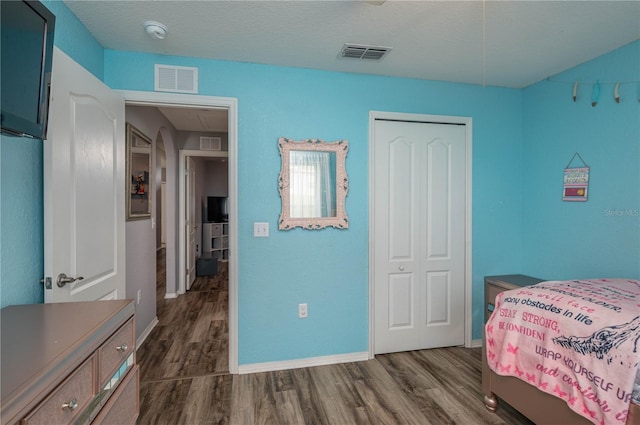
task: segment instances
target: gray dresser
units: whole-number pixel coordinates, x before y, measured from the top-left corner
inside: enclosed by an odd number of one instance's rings
[[[70,424],[103,424],[126,425],[135,423],[139,410],[139,376],[135,358],[135,328],[134,319],[135,307],[132,299],[107,301],[9,306],[0,310],[1,332],[1,363],[0,422],[5,425]]]

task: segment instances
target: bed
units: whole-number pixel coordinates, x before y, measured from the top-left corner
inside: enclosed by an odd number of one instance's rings
[[[591,280],[550,281],[531,286],[502,292],[495,298],[495,309],[485,327],[484,338],[482,384],[486,408],[494,412],[498,407],[498,399],[507,403],[539,425],[587,425],[591,424],[620,425],[640,425],[640,281],[624,279],[589,279]]]

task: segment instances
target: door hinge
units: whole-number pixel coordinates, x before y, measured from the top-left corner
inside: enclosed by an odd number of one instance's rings
[[[41,278],[40,283],[43,284],[45,289],[52,289],[52,278],[50,277],[46,277],[42,279]]]

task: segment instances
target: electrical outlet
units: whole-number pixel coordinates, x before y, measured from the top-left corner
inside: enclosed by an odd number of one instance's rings
[[[307,303],[300,303],[298,306],[298,314],[299,318],[307,318],[308,316],[308,307]]]
[[[137,304],[140,304],[142,297],[142,292],[143,291],[139,290],[137,292]]]

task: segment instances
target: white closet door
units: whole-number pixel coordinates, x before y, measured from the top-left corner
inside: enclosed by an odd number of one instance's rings
[[[375,161],[374,165],[375,209],[374,287],[375,295],[375,354],[381,353],[459,345],[464,344],[465,268],[465,214],[466,154],[464,125],[407,122],[376,120],[375,125]]]

